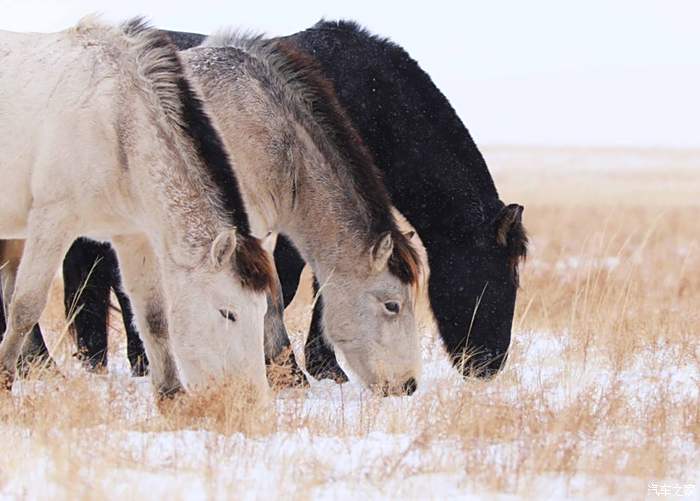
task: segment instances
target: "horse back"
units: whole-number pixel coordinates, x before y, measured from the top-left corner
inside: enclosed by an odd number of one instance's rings
[[[94,183],[104,183],[101,174],[106,171],[97,167],[117,162],[118,153],[113,146],[116,142],[114,94],[118,91],[113,68],[99,55],[99,48],[83,44],[69,32],[50,34],[22,34],[0,31],[0,160],[0,212],[3,216],[0,226],[0,238],[23,238],[27,216],[32,206],[51,203],[68,198],[79,201]]]

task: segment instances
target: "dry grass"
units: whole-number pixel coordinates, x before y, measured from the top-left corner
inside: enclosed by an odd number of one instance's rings
[[[190,400],[180,408],[160,414],[145,382],[125,376],[122,337],[114,336],[112,372],[105,376],[86,375],[71,362],[69,342],[56,348],[65,377],[51,377],[16,385],[13,395],[0,398],[0,431],[4,448],[0,460],[0,492],[18,496],[71,499],[124,496],[230,498],[335,496],[442,498],[465,492],[483,496],[498,492],[526,497],[558,497],[564,495],[613,496],[630,499],[646,497],[649,480],[697,485],[700,460],[700,307],[700,153],[506,149],[486,150],[503,200],[524,203],[526,223],[532,238],[532,256],[525,267],[515,320],[513,353],[506,370],[492,382],[462,381],[447,368],[430,334],[425,337],[430,369],[418,393],[411,398],[378,399],[351,385],[314,384],[310,390],[280,391],[271,407],[259,413],[248,412],[236,389]],[[63,329],[58,293],[44,324],[56,341]],[[308,320],[308,305],[299,297],[288,312],[290,325],[299,331]]]

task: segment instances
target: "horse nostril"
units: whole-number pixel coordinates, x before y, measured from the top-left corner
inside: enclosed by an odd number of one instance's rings
[[[404,393],[409,396],[413,394],[416,390],[417,388],[417,384],[416,379],[412,377],[405,382],[403,386]]]

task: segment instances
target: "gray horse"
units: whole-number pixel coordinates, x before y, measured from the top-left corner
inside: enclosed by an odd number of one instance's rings
[[[365,385],[389,394],[413,392],[420,372],[420,352],[414,317],[415,292],[420,270],[419,260],[409,238],[399,231],[388,195],[372,159],[336,99],[331,86],[322,76],[313,60],[289,47],[268,44],[257,38],[238,38],[234,36],[214,36],[203,45],[181,53],[211,107],[231,156],[248,210],[253,233],[259,236],[286,234],[311,266],[322,288],[322,295],[325,306],[323,320],[327,339],[344,358],[347,365]],[[273,356],[285,340],[268,343],[268,356]]]

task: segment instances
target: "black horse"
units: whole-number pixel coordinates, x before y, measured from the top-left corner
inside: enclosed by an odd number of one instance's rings
[[[443,339],[453,362],[464,375],[491,376],[501,369],[507,357],[518,282],[518,263],[526,255],[527,237],[521,220],[523,208],[516,204],[506,205],[500,200],[484,159],[458,116],[430,78],[402,48],[386,39],[375,36],[351,22],[322,22],[307,30],[278,40],[308,52],[318,61],[326,75],[335,85],[337,95],[381,168],[394,204],[417,230],[427,250],[430,268],[429,298]],[[345,379],[332,351],[323,341],[320,322],[322,301],[317,301],[306,348],[307,369],[313,376]],[[81,252],[82,256],[67,256],[72,271],[64,269],[68,303],[80,286],[72,280],[82,279],[99,253],[106,263],[112,262],[109,249],[82,240],[71,252]],[[283,288],[285,305],[293,298],[304,263],[288,241],[281,237],[275,252],[275,260]],[[77,339],[89,360],[104,360],[105,322],[98,318],[92,324],[76,322]],[[205,35],[169,32],[179,49],[185,49],[201,44]],[[117,283],[119,272],[115,269],[98,283],[94,278],[90,291],[102,287],[101,298],[109,297],[109,287]],[[125,301],[120,300],[123,311],[128,312]],[[90,312],[99,311],[86,304]]]
[[[107,367],[107,338],[109,311],[111,304],[109,290],[113,290],[120,306],[127,337],[127,354],[131,367],[132,375],[141,376],[146,374],[148,364],[143,345],[135,327],[133,314],[129,300],[122,288],[116,255],[108,243],[100,243],[86,239],[79,239],[72,245],[63,262],[64,294],[64,304],[67,318],[71,318],[70,331],[74,336],[78,350],[76,355],[88,369],[99,372]]]
[[[142,343],[133,323],[133,316],[129,300],[122,290],[116,255],[109,244],[96,242],[86,239],[79,239],[73,244],[64,260],[63,267],[66,317],[73,320],[69,327],[75,338],[78,349],[76,355],[90,371],[101,371],[107,367],[107,336],[110,301],[110,292],[113,288],[120,305],[127,334],[127,351],[133,376],[141,376],[146,374],[148,364]],[[25,376],[32,366],[46,364],[54,366],[44,341],[40,327],[37,323],[25,341],[18,363],[18,369],[21,376]],[[6,329],[5,306],[3,300],[2,289],[0,285],[0,342]]]

